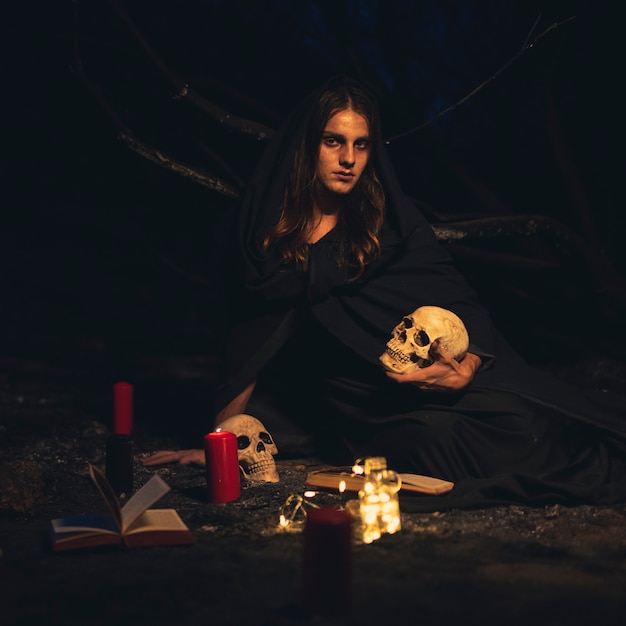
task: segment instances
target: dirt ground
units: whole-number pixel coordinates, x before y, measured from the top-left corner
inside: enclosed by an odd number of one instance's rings
[[[194,625],[385,624],[397,621],[413,624],[453,624],[463,622],[498,624],[623,624],[626,613],[626,507],[500,506],[486,509],[422,514],[402,512],[402,530],[372,543],[353,542],[348,592],[349,607],[345,615],[317,615],[318,609],[303,602],[303,531],[286,532],[278,526],[280,508],[291,494],[303,494],[306,472],[321,467],[319,459],[297,456],[288,444],[277,458],[281,482],[243,486],[240,499],[226,504],[208,504],[202,468],[176,465],[150,470],[135,462],[135,486],[143,484],[156,470],[172,488],[156,506],[175,507],[195,535],[193,546],[139,548],[134,550],[107,548],[57,554],[50,551],[47,539],[51,518],[86,512],[103,512],[103,504],[87,473],[88,462],[104,467],[105,442],[110,432],[110,389],[89,372],[78,372],[28,360],[5,360],[0,363],[0,557],[1,624],[92,625],[107,624]],[[148,377],[136,387],[135,458],[165,447],[179,447],[188,435],[161,417],[175,404],[191,425],[203,412],[198,381],[181,376],[168,382]],[[337,503],[341,496],[319,494],[319,503]],[[152,404],[140,400],[150,395]]]

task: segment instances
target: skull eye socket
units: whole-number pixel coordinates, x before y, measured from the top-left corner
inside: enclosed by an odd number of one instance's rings
[[[409,317],[404,317],[402,321],[402,324],[403,322],[405,328],[408,329],[413,327],[413,322],[411,318]]]
[[[260,440],[266,444],[271,445],[273,442],[271,437],[268,433],[264,432],[260,432],[259,436]]]
[[[415,344],[421,347],[426,346],[430,343],[430,340],[428,334],[422,329],[420,329],[415,335]]]
[[[249,446],[251,442],[249,437],[245,435],[241,435],[237,437],[237,441],[238,449],[241,450],[245,449]]]

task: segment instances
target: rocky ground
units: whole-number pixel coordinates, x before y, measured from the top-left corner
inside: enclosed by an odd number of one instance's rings
[[[1,624],[89,625],[94,624],[221,624],[377,624],[397,622],[421,624],[485,623],[566,625],[595,623],[622,624],[626,613],[626,507],[501,506],[477,510],[402,514],[402,530],[368,545],[356,540],[352,548],[348,615],[317,617],[314,605],[309,612],[302,601],[303,531],[286,532],[278,527],[280,509],[290,494],[302,495],[307,471],[321,467],[319,460],[290,453],[278,455],[279,484],[243,485],[241,499],[227,504],[208,504],[203,469],[181,465],[149,469],[135,463],[135,485],[142,485],[156,470],[173,489],[157,505],[176,508],[194,534],[195,544],[184,547],[158,547],[129,550],[110,548],[59,554],[51,553],[47,540],[51,518],[79,513],[103,511],[103,504],[87,473],[88,462],[104,467],[105,442],[109,434],[110,389],[86,373],[51,367],[33,361],[5,360],[0,363],[0,554]],[[160,448],[179,447],[187,435],[160,416],[175,404],[194,421],[202,411],[194,381],[180,377],[167,384],[148,378],[136,388],[135,459]],[[346,504],[334,494],[320,494],[318,502]],[[140,398],[149,394],[155,399],[151,405]]]

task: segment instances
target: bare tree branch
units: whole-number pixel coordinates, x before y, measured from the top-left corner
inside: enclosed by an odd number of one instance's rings
[[[116,0],[108,0],[110,5],[124,22],[137,40],[146,54],[169,82],[175,94],[174,99],[187,102],[204,112],[219,123],[234,129],[243,134],[255,136],[257,140],[266,140],[274,134],[273,129],[256,122],[233,115],[210,102],[201,96],[186,82],[180,78],[167,66],[141,33],[125,11],[121,8]]]
[[[438,240],[451,243],[460,243],[464,241],[482,241],[515,235],[528,237],[542,235],[552,236],[567,250],[574,253],[592,273],[600,293],[613,298],[623,306],[626,306],[626,287],[622,278],[604,256],[584,242],[582,238],[562,223],[544,215],[524,215],[516,216],[476,219],[443,224],[434,224],[432,227]],[[525,258],[508,256],[509,264],[523,268],[532,267]],[[537,267],[548,267],[553,265],[545,263]],[[484,258],[485,251],[481,251],[481,258]],[[499,255],[500,260],[505,257]]]
[[[162,151],[149,146],[137,138],[125,125],[103,95],[100,89],[86,74],[80,53],[77,37],[74,37],[74,70],[81,81],[90,91],[108,115],[117,130],[117,135],[128,147],[141,156],[160,166],[170,170],[210,189],[231,198],[239,198],[240,191],[217,178],[207,173],[202,172],[197,166],[189,166],[167,155]]]
[[[246,183],[230,166],[221,156],[203,142],[198,141],[197,144],[199,149],[210,157],[214,162],[219,164],[222,168],[240,188],[244,187]]]
[[[553,24],[533,39],[529,41],[530,33],[521,49],[504,65],[458,101],[441,111],[436,115],[418,126],[386,139],[387,144],[416,132],[434,123],[434,122],[464,103],[474,96],[488,84],[496,79],[524,54],[530,49],[534,47],[536,43],[551,31],[566,23],[573,21],[577,16],[570,16],[569,18]],[[537,20],[530,32],[534,32],[537,22]]]
[[[132,133],[119,127],[118,132],[118,138],[125,142],[129,148],[141,156],[160,166],[168,169],[206,187],[221,194],[234,199],[239,198],[241,192],[217,178],[205,173],[201,173],[196,166],[192,167],[176,160],[170,157],[160,150],[148,146],[139,140]]]

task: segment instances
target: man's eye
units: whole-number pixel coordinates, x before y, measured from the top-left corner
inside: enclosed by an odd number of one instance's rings
[[[366,149],[369,147],[369,142],[365,140],[362,140],[357,142],[356,141],[355,145],[357,149],[365,150]]]
[[[325,144],[330,146],[337,145],[338,142],[337,142],[336,138],[332,137],[327,137],[323,140]]]

